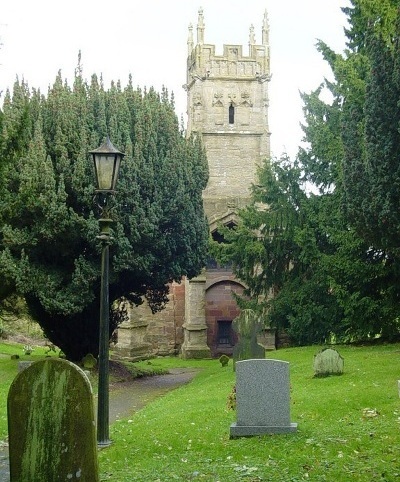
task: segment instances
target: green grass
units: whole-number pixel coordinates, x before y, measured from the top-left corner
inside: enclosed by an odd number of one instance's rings
[[[218,361],[189,361],[163,359],[155,361],[164,367],[180,365],[203,368],[194,381],[156,400],[128,420],[115,423],[110,431],[114,444],[100,453],[101,480],[157,482],[197,480],[211,482],[252,481],[275,481],[290,482],[307,480],[322,481],[400,481],[400,465],[398,458],[400,447],[400,412],[397,380],[400,376],[399,345],[370,347],[337,347],[345,361],[345,373],[340,377],[313,378],[312,361],[319,348],[313,347],[280,350],[267,356],[290,362],[291,386],[292,393],[291,420],[298,423],[298,433],[283,435],[273,435],[229,440],[229,426],[235,419],[235,413],[226,408],[227,398],[234,383],[232,365],[222,369]],[[367,408],[376,410],[379,414],[375,417],[365,417],[362,412]]]
[[[7,434],[7,397],[9,388],[18,371],[18,361],[37,361],[47,356],[48,348],[43,346],[34,346],[34,350],[31,355],[24,355],[24,345],[6,342],[2,342],[0,345],[0,442],[6,438]],[[19,359],[11,359],[11,355],[18,355]],[[55,352],[50,352],[49,356],[56,356]]]
[[[191,383],[172,391],[150,403],[128,419],[116,422],[111,428],[112,445],[98,453],[102,481],[125,482],[142,482],[199,481],[209,482],[264,481],[274,482],[321,481],[400,481],[400,403],[396,381],[400,378],[400,344],[360,347],[336,347],[345,360],[345,373],[340,377],[313,378],[312,357],[319,351],[320,347],[291,348],[269,353],[267,357],[290,361],[291,393],[291,421],[298,423],[298,431],[291,434],[229,439],[229,426],[235,419],[235,412],[227,409],[227,399],[235,380],[231,365],[222,369],[218,360],[188,361],[170,358],[151,360],[155,369],[167,369],[173,367],[195,367],[201,369]],[[5,434],[5,407],[3,403],[8,387],[16,373],[16,361],[0,355],[0,433]],[[377,416],[372,417],[365,416],[364,409],[376,410]]]

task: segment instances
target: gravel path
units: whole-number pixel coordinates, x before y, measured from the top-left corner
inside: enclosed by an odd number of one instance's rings
[[[9,474],[8,453],[8,447],[5,443],[1,443],[0,446],[0,481],[3,482],[9,482],[10,478]]]
[[[194,369],[172,369],[169,374],[142,378],[129,382],[114,390],[110,391],[110,423],[114,422],[118,419],[128,417],[151,401],[159,396],[192,380],[198,371]],[[9,472],[8,447],[7,442],[0,442],[0,482],[10,482]]]

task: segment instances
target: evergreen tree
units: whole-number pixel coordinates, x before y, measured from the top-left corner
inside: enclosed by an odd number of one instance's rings
[[[343,98],[343,139],[345,151],[344,166],[344,200],[349,218],[364,239],[378,248],[388,251],[395,257],[398,250],[400,221],[398,212],[399,198],[398,188],[400,172],[400,136],[399,132],[400,112],[398,101],[400,93],[399,72],[399,47],[398,43],[400,20],[397,1],[389,0],[381,2],[352,1],[354,9],[347,9],[351,23],[348,35],[352,41],[353,55],[364,59],[364,69],[358,72],[359,84],[363,85],[362,96],[351,84]],[[362,25],[363,35],[358,34]]]
[[[181,280],[182,276],[194,277],[204,265],[208,239],[206,222],[203,211],[201,193],[207,181],[207,166],[204,152],[198,140],[185,140],[180,133],[172,102],[165,90],[160,97],[152,88],[147,92],[133,89],[131,80],[125,89],[117,81],[107,91],[94,75],[89,86],[82,76],[79,65],[72,88],[58,75],[46,98],[39,96],[18,83],[5,104],[1,145],[16,146],[9,150],[0,205],[0,273],[25,297],[32,312],[50,340],[62,349],[71,360],[78,360],[88,353],[97,354],[100,286],[100,246],[96,238],[99,231],[96,209],[93,203],[94,179],[88,152],[99,146],[107,132],[115,145],[126,154],[121,169],[115,204],[111,251],[110,300],[126,299],[139,304],[145,297],[154,312],[162,309],[167,299],[168,283]],[[110,334],[124,317],[121,312],[111,318]]]
[[[400,288],[398,280],[399,265],[396,252],[398,189],[397,185],[398,135],[398,101],[396,49],[390,46],[393,39],[399,37],[393,33],[393,1],[353,0],[353,9],[344,9],[350,18],[349,49],[344,56],[335,53],[321,41],[317,47],[331,67],[335,77],[335,82],[325,81],[315,92],[303,95],[305,122],[303,128],[308,147],[301,148],[294,163],[286,159],[265,163],[260,173],[258,185],[254,188],[252,204],[240,213],[240,221],[236,230],[223,232],[228,244],[212,246],[222,262],[233,262],[235,273],[246,283],[248,299],[238,301],[243,305],[258,310],[272,325],[287,332],[295,343],[303,344],[317,342],[363,340],[379,335],[384,339],[396,339],[399,335],[398,313]],[[328,88],[333,100],[329,103],[321,101],[321,91]],[[380,228],[378,219],[391,225]],[[367,29],[375,33],[370,39]],[[311,184],[312,193],[304,189]]]

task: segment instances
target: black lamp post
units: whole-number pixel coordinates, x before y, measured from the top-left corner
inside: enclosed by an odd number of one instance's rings
[[[96,182],[96,195],[101,212],[101,216],[99,220],[100,234],[97,238],[101,241],[102,248],[101,261],[101,279],[99,357],[98,403],[97,430],[97,441],[99,446],[110,446],[109,431],[109,309],[109,247],[111,239],[110,234],[110,228],[113,221],[110,217],[110,198],[114,195],[120,164],[124,154],[118,151],[107,137],[104,143],[98,148],[90,152],[93,158]]]

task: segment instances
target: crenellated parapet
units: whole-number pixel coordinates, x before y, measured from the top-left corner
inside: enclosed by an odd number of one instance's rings
[[[262,30],[262,43],[257,45],[255,37],[254,26],[250,25],[248,52],[244,54],[242,45],[223,45],[223,55],[217,55],[215,45],[204,43],[204,32],[205,28],[203,10],[199,9],[199,14],[197,30],[197,41],[194,45],[193,32],[193,26],[189,24],[187,72],[187,80],[186,89],[190,89],[191,85],[197,80],[204,80],[208,78],[221,79],[241,79],[250,80],[255,79],[261,82],[263,79],[267,80],[270,72],[269,30],[267,14],[265,11]]]
[[[195,45],[193,35],[193,26],[189,25],[187,71],[187,82],[183,87],[187,91],[188,99],[188,132],[214,132],[223,128],[228,129],[232,132],[245,128],[258,133],[267,135],[268,122],[267,118],[269,101],[267,84],[271,77],[270,72],[270,62],[269,31],[267,13],[264,14],[262,30],[262,43],[257,44],[253,25],[250,26],[248,48],[245,53],[242,45],[234,44],[224,44],[222,54],[217,54],[215,45],[204,42],[205,27],[203,10],[200,8],[197,29],[197,40]],[[265,149],[269,149],[268,145],[264,142]]]

